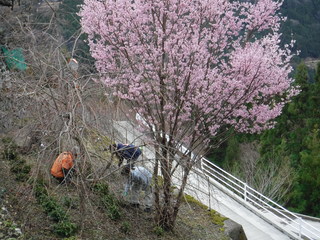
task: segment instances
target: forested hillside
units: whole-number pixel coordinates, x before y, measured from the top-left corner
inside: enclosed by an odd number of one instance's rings
[[[319,129],[320,123],[320,99],[319,95],[320,89],[320,64],[318,64],[315,77],[311,78],[308,73],[308,69],[303,62],[296,69],[294,77],[297,85],[301,86],[301,93],[293,99],[293,101],[285,107],[283,113],[277,120],[277,124],[275,128],[264,132],[260,135],[250,136],[242,135],[238,134],[233,136],[220,148],[212,152],[210,156],[211,159],[242,179],[259,191],[284,205],[295,212],[320,217],[320,208],[319,204],[320,192],[320,150],[320,133]]]
[[[284,0],[281,13],[289,19],[282,25],[283,39],[284,44],[294,39],[296,43],[294,49],[301,52],[293,61],[295,68],[293,75],[297,85],[301,85],[301,92],[284,110],[282,115],[278,118],[276,128],[259,135],[252,136],[240,135],[234,135],[217,149],[211,152],[208,157],[217,163],[241,178],[261,192],[297,212],[320,217],[320,208],[318,203],[320,198],[320,175],[320,137],[319,132],[320,120],[320,100],[319,96],[320,90],[320,65],[316,70],[308,68],[303,62],[309,58],[320,59],[320,0]]]
[[[319,40],[320,32],[320,0],[284,0],[284,3],[282,7],[282,15],[288,17],[287,22],[282,26],[283,38],[286,43],[292,39],[296,39],[296,50],[301,50],[300,58],[308,58],[306,57],[319,58],[320,56],[320,44]]]

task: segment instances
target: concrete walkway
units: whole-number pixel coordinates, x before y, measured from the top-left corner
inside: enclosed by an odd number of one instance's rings
[[[189,177],[185,192],[186,193],[194,197],[204,204],[215,210],[221,214],[238,223],[242,226],[248,239],[249,240],[286,240],[291,238],[273,225],[263,219],[247,208],[240,202],[235,200],[222,191],[211,182],[209,182],[207,177],[197,171],[193,171]],[[139,132],[127,121],[118,121],[114,123],[114,127],[119,133],[118,138],[119,141],[123,141],[137,145],[141,145],[144,143],[143,134]],[[154,157],[153,148],[145,146],[147,147],[143,147],[143,155],[141,164],[152,169],[152,160]],[[181,177],[179,176],[179,172],[178,170],[173,181],[175,185],[179,186]],[[320,224],[319,222],[308,221],[314,226],[318,228]],[[290,227],[290,223],[285,223],[285,227]],[[269,219],[272,219],[272,216],[268,216]],[[273,221],[278,224],[276,219]]]
[[[268,223],[248,209],[213,185],[211,182],[209,184],[207,179],[194,172],[192,172],[189,177],[188,184],[186,188],[185,193],[191,195],[199,200],[204,204],[215,210],[221,214],[240,224],[243,228],[248,240],[288,240],[290,239],[287,235],[280,231],[276,228]]]

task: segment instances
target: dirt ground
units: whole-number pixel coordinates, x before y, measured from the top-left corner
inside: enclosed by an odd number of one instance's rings
[[[215,224],[210,220],[207,212],[195,203],[183,203],[179,213],[174,232],[162,232],[161,229],[156,229],[154,221],[154,213],[147,213],[140,209],[130,207],[120,198],[120,209],[121,217],[117,220],[111,220],[106,211],[102,206],[98,195],[91,191],[89,187],[85,189],[85,211],[81,211],[78,184],[60,185],[53,179],[49,179],[48,191],[67,211],[72,221],[83,228],[77,231],[76,235],[64,239],[73,240],[133,240],[137,239],[142,240],[157,239],[180,240],[193,240],[197,239],[206,240],[222,240],[229,239],[223,232],[223,227]],[[33,175],[27,182],[19,182],[15,180],[14,175],[10,170],[9,162],[1,157],[0,166],[0,173],[1,207],[8,209],[10,221],[14,223],[16,228],[20,228],[23,234],[16,237],[5,236],[7,233],[0,228],[0,233],[1,239],[20,239],[45,240],[63,239],[63,237],[59,237],[52,232],[52,227],[55,222],[45,213],[43,209],[37,202],[34,196],[34,189],[32,183]],[[108,182],[110,190],[117,196],[121,195],[124,179],[117,171],[104,181]],[[33,165],[31,160],[32,156],[23,156]],[[70,204],[65,204],[67,199]]]

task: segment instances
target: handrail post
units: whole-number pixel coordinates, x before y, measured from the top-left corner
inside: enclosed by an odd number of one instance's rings
[[[244,187],[244,200],[247,201],[247,185],[245,182]]]
[[[210,185],[210,181],[208,176],[205,177],[207,177],[208,191],[209,196],[208,201],[208,210],[211,210],[211,198]],[[202,163],[202,158],[201,161]]]
[[[303,239],[301,238],[302,232],[301,234],[302,230],[302,218],[300,217],[298,217],[299,221],[299,239]]]

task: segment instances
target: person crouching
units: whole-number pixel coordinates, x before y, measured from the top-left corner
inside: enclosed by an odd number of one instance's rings
[[[72,150],[71,152],[62,152],[55,160],[51,169],[51,175],[61,183],[65,183],[69,182],[74,171],[74,165],[75,161],[78,156],[79,152],[79,149],[76,145]]]
[[[131,144],[125,144],[120,143],[116,144],[110,145],[110,151],[114,154],[119,158],[119,162],[118,166],[119,168],[122,164],[124,159],[126,159],[127,163],[128,164],[132,166],[130,167],[134,167],[134,165],[137,160],[142,153],[141,149],[138,147]]]
[[[153,194],[152,196],[152,185],[151,187],[152,179],[152,173],[148,170],[142,166],[138,166],[131,168],[130,165],[127,165],[122,169],[121,174],[127,176],[127,181],[125,185],[124,194],[126,197],[128,194],[130,204],[135,207],[139,207],[140,203],[139,202],[140,192],[143,191],[144,193],[144,200],[145,212],[151,212]]]

